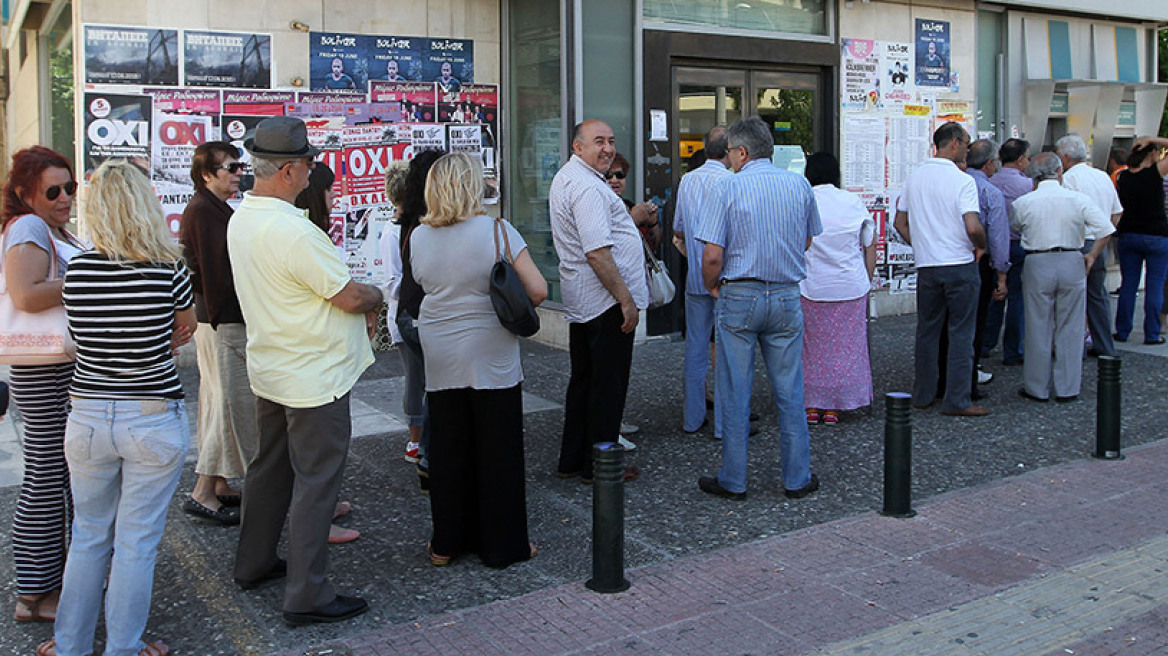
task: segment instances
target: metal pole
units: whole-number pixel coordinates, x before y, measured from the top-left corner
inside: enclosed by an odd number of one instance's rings
[[[1116,356],[1099,355],[1098,361],[1096,447],[1093,457],[1108,460],[1122,459],[1120,427],[1121,415],[1121,389],[1120,370],[1121,360]]]
[[[899,518],[911,518],[917,514],[911,507],[911,395],[895,392],[886,394],[885,450],[884,469],[884,504],[881,515]]]
[[[624,448],[617,443],[603,442],[593,445],[593,556],[592,578],[586,582],[586,586],[593,591],[604,593],[624,592],[631,585],[624,575]]]

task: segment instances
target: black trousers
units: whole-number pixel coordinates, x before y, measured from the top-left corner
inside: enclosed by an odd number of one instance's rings
[[[571,373],[565,401],[565,417],[558,471],[562,473],[581,471],[590,478],[592,471],[591,447],[595,443],[617,441],[625,404],[632,358],[634,334],[621,332],[623,317],[619,305],[614,305],[590,322],[569,324],[569,338]]]
[[[446,556],[456,556],[466,553],[477,553],[488,567],[503,567],[530,558],[526,504],[522,400],[520,384],[510,388],[480,390],[467,388],[429,392],[427,396],[432,430],[429,454],[430,474],[430,497],[433,527],[432,548],[434,553]]]

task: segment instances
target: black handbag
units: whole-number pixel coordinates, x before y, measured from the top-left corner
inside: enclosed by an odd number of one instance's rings
[[[512,265],[508,235],[501,219],[496,219],[494,227],[494,236],[496,255],[496,261],[491,270],[489,282],[490,296],[493,307],[500,322],[510,332],[523,337],[528,337],[538,332],[540,325],[539,317],[518,276]],[[505,250],[500,251],[499,234],[502,230]]]

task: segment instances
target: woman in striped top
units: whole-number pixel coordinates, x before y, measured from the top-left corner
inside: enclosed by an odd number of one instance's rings
[[[54,621],[65,558],[65,538],[68,528],[68,472],[62,445],[68,408],[68,390],[74,367],[72,362],[39,365],[13,365],[10,370],[11,397],[23,424],[22,444],[24,475],[13,523],[12,538],[18,596],[14,617],[18,621]],[[71,257],[80,250],[80,243],[66,231],[77,186],[68,160],[48,148],[36,146],[15,152],[3,196],[3,274],[14,306],[25,312],[40,312],[61,306],[62,276]],[[52,277],[54,257],[58,274]]]
[[[180,258],[180,247],[169,234],[161,208],[144,173],[126,161],[112,161],[102,165],[92,176],[86,204],[85,228],[95,247],[75,257],[66,276],[62,295],[77,348],[77,366],[70,392],[73,402],[64,439],[76,512],[53,639],[37,648],[38,655],[91,653],[108,570],[105,598],[106,654],[166,654],[165,644],[142,642],[150,606],[155,560],[167,513],[188,448],[189,432],[173,351],[190,338],[196,325],[189,271]]]

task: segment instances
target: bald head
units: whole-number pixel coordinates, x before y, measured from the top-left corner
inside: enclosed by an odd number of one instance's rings
[[[988,175],[992,175],[996,167],[998,155],[998,148],[997,144],[990,140],[976,140],[970,144],[966,159],[968,167],[984,171]]]
[[[728,136],[727,128],[722,125],[718,125],[708,132],[705,139],[705,150],[708,158],[725,162],[728,152]]]

